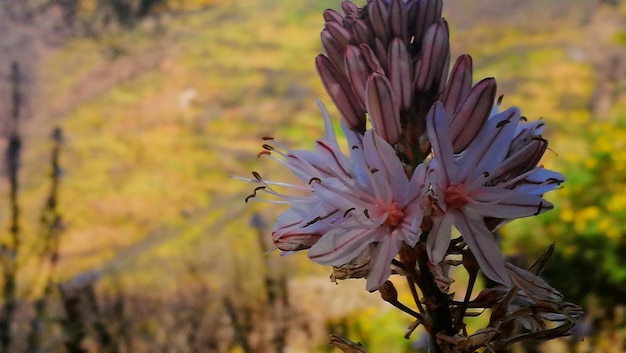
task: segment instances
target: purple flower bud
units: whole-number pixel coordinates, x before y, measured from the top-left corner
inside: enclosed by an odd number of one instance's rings
[[[367,81],[366,95],[367,93],[367,111],[375,132],[391,145],[398,143],[401,132],[399,112],[398,105],[395,99],[390,82],[386,77],[377,73],[373,73]]]
[[[444,75],[444,71],[447,72],[448,68],[447,66],[449,58],[449,35],[447,22],[442,19],[429,28],[425,35],[420,56],[417,62],[415,72],[415,90],[422,92],[429,92],[433,89],[439,89],[440,82],[439,81]]]
[[[400,108],[407,111],[411,105],[413,92],[410,78],[412,77],[412,70],[411,59],[404,43],[398,38],[394,38],[390,44],[388,64],[389,64],[388,76],[395,95],[398,101]]]
[[[344,54],[345,50],[345,46],[341,45],[330,33],[328,30],[324,29],[320,34],[321,42],[327,56],[334,65],[339,69],[343,69]]]
[[[489,116],[492,110],[496,93],[496,81],[492,78],[488,78],[482,80],[473,87],[465,99],[452,116],[450,122],[450,130],[453,141],[454,152],[457,153],[465,149],[476,136],[483,123]]]
[[[348,46],[345,56],[345,71],[362,108],[366,109],[366,87],[368,78],[372,72],[369,66],[358,47],[352,46]]]
[[[331,36],[335,39],[344,47],[348,46],[351,41],[351,33],[343,27],[340,23],[336,22],[327,22],[325,25],[326,30],[330,33]]]
[[[360,106],[357,98],[350,84],[344,74],[339,71],[331,62],[328,58],[323,55],[319,55],[316,59],[316,67],[319,75],[325,87],[327,92],[337,107],[347,125],[353,130],[361,132],[365,132],[365,112]]]
[[[414,2],[413,9],[410,9],[410,19],[414,19],[414,37],[415,44],[418,48],[422,45],[422,41],[426,33],[431,26],[441,19],[443,4],[441,0],[419,0]]]
[[[373,29],[376,36],[381,42],[384,48],[386,48],[389,42],[390,36],[389,16],[389,12],[386,6],[382,0],[373,0],[368,3],[368,15],[370,23]]]
[[[346,16],[352,16],[358,14],[359,9],[358,8],[356,5],[349,1],[343,1],[341,4],[341,6]]]
[[[472,86],[472,58],[468,55],[461,55],[456,61],[445,89],[442,98],[447,116],[452,116],[467,96]]]
[[[404,4],[403,0],[392,0],[390,6],[389,11],[391,31],[391,36],[397,38],[401,39],[403,41],[407,41],[407,28],[406,30],[407,15]]]

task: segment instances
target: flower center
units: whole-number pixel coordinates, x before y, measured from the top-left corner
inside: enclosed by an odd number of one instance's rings
[[[384,225],[392,227],[396,227],[397,226],[401,223],[404,216],[404,214],[396,202],[392,202],[392,204],[391,205],[387,211],[388,213],[387,218],[384,223]]]
[[[458,184],[452,184],[446,189],[445,193],[444,200],[449,207],[455,208],[459,208],[463,206],[469,202],[469,201],[465,192],[464,184],[456,183]]]

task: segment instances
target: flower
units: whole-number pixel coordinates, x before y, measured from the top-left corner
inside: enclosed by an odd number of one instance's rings
[[[374,291],[387,280],[391,273],[391,263],[403,243],[413,247],[419,239],[419,227],[422,221],[422,200],[426,190],[426,166],[422,163],[409,178],[393,147],[370,128],[362,135],[342,126],[350,147],[350,158],[341,153],[325,110],[321,107],[325,124],[325,136],[315,142],[316,151],[291,150],[274,142],[264,145],[265,150],[261,155],[269,155],[288,169],[305,184],[291,184],[264,180],[258,173],[252,173],[256,178],[247,180],[261,184],[248,199],[256,196],[259,191],[279,198],[270,202],[288,203],[291,207],[279,216],[272,229],[274,242],[278,248],[286,252],[307,249],[309,258],[317,263],[339,267],[348,264],[368,250],[370,259],[366,287],[370,291]],[[304,196],[287,195],[277,191],[275,187],[284,187],[304,191]]]
[[[349,1],[342,2],[343,15],[331,9],[324,11],[325,27],[321,34],[321,41],[326,53],[316,57],[316,68],[327,92],[337,107],[346,126],[362,134],[367,128],[367,118],[379,135],[392,145],[401,140],[408,141],[410,146],[417,146],[425,131],[424,118],[433,102],[437,100],[445,85],[450,59],[448,25],[442,17],[442,0],[421,1],[417,0],[368,0],[364,8],[359,8]]]
[[[559,174],[535,165],[545,149],[545,141],[533,134],[536,125],[528,126],[520,125],[520,111],[514,107],[492,115],[485,121],[473,140],[459,154],[454,151],[449,120],[443,103],[439,102],[433,105],[427,117],[427,131],[433,154],[428,173],[432,188],[434,203],[440,214],[433,217],[433,226],[427,238],[427,251],[431,262],[437,264],[444,259],[449,245],[452,225],[458,230],[486,276],[495,281],[510,286],[511,280],[506,270],[505,263],[490,228],[485,222],[486,217],[502,221],[539,214],[552,208],[551,204],[542,198],[543,193],[553,189],[565,179]],[[467,121],[474,120],[470,116]],[[532,167],[529,162],[536,163]]]

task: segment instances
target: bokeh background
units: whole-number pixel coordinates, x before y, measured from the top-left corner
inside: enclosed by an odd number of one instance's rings
[[[383,304],[378,295],[365,292],[363,281],[329,282],[329,269],[309,263],[304,253],[283,257],[271,251],[268,229],[281,206],[243,202],[254,186],[232,178],[257,171],[269,179],[289,179],[271,160],[257,157],[263,136],[273,136],[292,147],[307,148],[323,131],[314,100],[319,98],[338,117],[316,76],[313,59],[321,50],[319,39],[324,8],[339,8],[340,0],[293,1],[287,0],[0,0],[0,121],[2,164],[0,179],[0,352],[328,352],[328,333],[340,333],[364,344],[372,352],[419,352],[423,344],[419,331],[408,340],[401,337],[411,319]],[[570,338],[542,346],[515,347],[515,352],[625,352],[626,344],[626,2],[619,0],[444,0],[444,14],[450,25],[453,57],[466,52],[474,58],[475,78],[495,76],[504,106],[517,105],[529,120],[544,119],[548,125],[545,135],[551,142],[544,164],[567,175],[565,187],[548,195],[556,209],[539,217],[513,222],[499,232],[505,252],[521,264],[529,263],[554,242],[556,251],[543,276],[569,300],[581,304],[587,313]]]

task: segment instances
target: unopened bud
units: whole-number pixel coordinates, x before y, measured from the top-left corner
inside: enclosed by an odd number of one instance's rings
[[[401,132],[399,109],[389,80],[384,76],[374,72],[367,81],[366,93],[367,97],[367,109],[374,131],[387,142],[392,145],[398,142]]]
[[[398,293],[395,287],[391,281],[387,280],[384,284],[379,287],[378,290],[383,300],[390,303],[397,303],[398,301]]]

